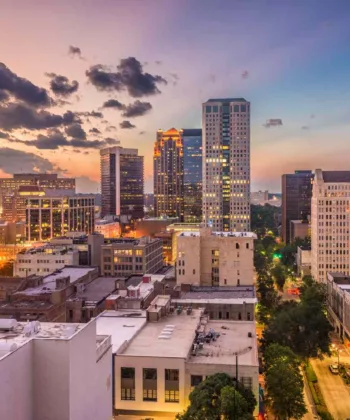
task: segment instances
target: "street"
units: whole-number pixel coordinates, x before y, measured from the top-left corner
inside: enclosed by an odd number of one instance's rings
[[[337,375],[332,374],[329,369],[329,365],[337,361],[335,357],[327,357],[322,360],[316,359],[312,359],[310,362],[317,376],[319,385],[326,404],[330,412],[333,416],[335,420],[345,420],[350,418],[350,388],[346,386],[341,377]],[[343,362],[349,362],[350,360],[347,356]]]

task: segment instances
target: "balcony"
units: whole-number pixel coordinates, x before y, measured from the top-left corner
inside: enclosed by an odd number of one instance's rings
[[[96,361],[98,362],[109,349],[111,346],[111,336],[103,335],[97,335],[96,338]]]

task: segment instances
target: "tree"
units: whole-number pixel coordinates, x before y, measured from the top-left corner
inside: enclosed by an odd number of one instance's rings
[[[283,265],[279,263],[280,264],[276,264],[271,270],[271,273],[274,279],[279,290],[283,290],[284,285],[286,280],[286,273],[285,269]]]
[[[0,268],[0,274],[1,276],[5,276],[12,277],[13,275],[13,268],[14,262],[12,261],[6,261]]]
[[[245,389],[240,384],[236,384],[233,378],[224,373],[219,373],[209,377],[195,388],[189,396],[190,404],[184,413],[177,415],[177,420],[218,420],[222,419],[229,420],[234,419],[233,415],[236,414],[236,419],[249,420],[253,419],[252,414],[256,405],[256,400],[251,390]]]
[[[267,322],[269,318],[278,306],[280,299],[274,286],[274,283],[271,277],[267,275],[259,275],[257,281],[257,291],[259,303],[258,308],[258,315],[260,322],[265,323]]]

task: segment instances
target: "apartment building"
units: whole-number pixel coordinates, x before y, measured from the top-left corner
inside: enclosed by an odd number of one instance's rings
[[[209,228],[203,228],[196,232],[183,232],[177,238],[177,255],[176,276],[178,284],[189,284],[207,286],[234,286],[253,285],[254,279],[254,268],[253,259],[254,241],[257,237],[254,233],[246,232],[214,232]]]

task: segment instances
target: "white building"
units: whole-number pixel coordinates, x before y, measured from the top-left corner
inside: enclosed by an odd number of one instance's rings
[[[112,416],[112,383],[111,379],[112,365],[110,336],[101,336],[96,334],[96,319],[84,324],[40,323],[36,321],[27,324],[19,323],[12,319],[0,319],[0,419],[8,420],[110,420]]]
[[[79,266],[79,253],[78,249],[68,248],[65,246],[60,247],[58,246],[43,246],[38,248],[33,248],[27,249],[17,254],[14,264],[14,276],[24,277],[35,274],[38,275],[48,275],[68,265],[75,266]]]
[[[223,99],[210,99],[202,105],[202,125],[203,141],[202,145],[203,157],[203,215],[205,226],[211,226],[216,231],[250,231],[250,103],[242,98],[225,98]]]
[[[350,267],[349,269],[350,257],[349,253],[350,247],[349,219],[350,197],[350,171],[323,171],[320,169],[316,169],[314,178],[311,208],[311,242],[312,246],[311,259],[311,271],[314,278],[319,281],[326,282],[327,278],[327,272],[341,272],[347,275],[350,275]]]
[[[177,271],[176,276],[178,284],[188,284],[208,286],[233,286],[252,285],[254,282],[254,264],[253,260],[254,248],[254,239],[257,239],[256,234],[248,232],[214,232],[209,228],[203,228],[196,232],[183,232],[177,238]]]
[[[255,321],[209,321],[199,309],[172,313],[169,296],[157,296],[147,311],[147,321],[144,313],[104,313],[97,320],[97,332],[112,335],[114,375],[114,413],[120,415],[122,420],[131,418],[136,419],[151,417],[157,419],[170,418],[174,419],[176,414],[185,410],[189,402],[189,395],[193,388],[210,375],[221,372],[225,372],[235,378],[237,371],[239,380],[246,386],[251,387],[258,401],[258,357],[255,325]],[[215,340],[203,341],[201,337],[205,337],[210,331],[215,331]],[[197,340],[202,343],[197,345]]]

